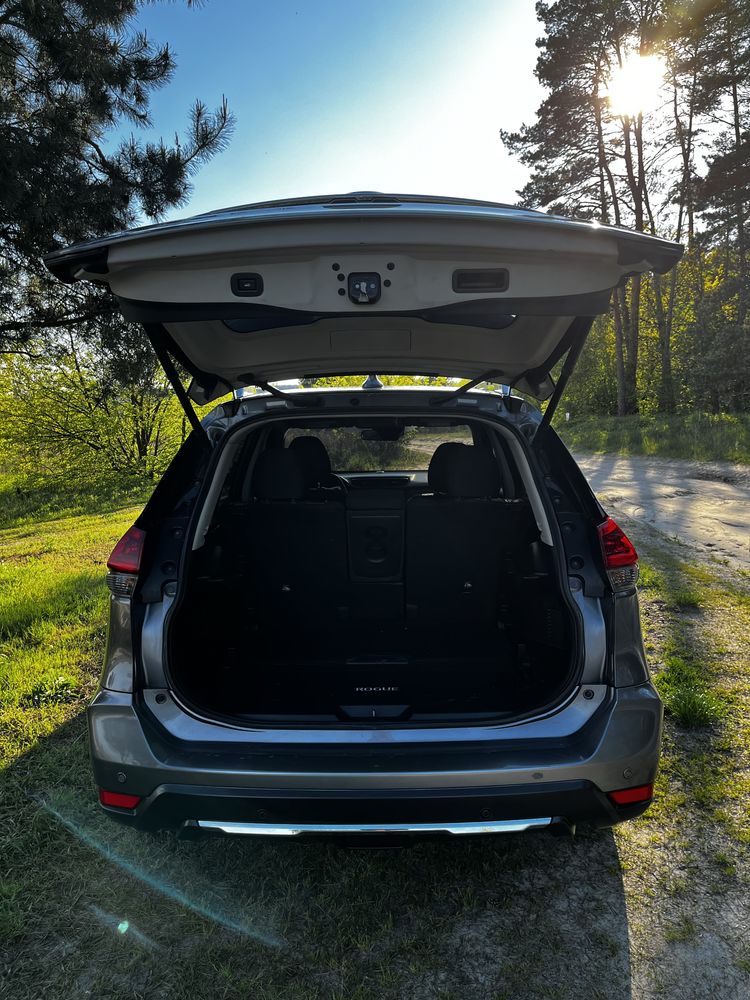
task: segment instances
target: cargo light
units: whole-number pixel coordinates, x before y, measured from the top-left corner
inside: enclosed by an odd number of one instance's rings
[[[617,806],[641,803],[653,799],[653,783],[614,791],[608,793],[609,799]]]
[[[143,796],[112,791],[101,788],[99,790],[99,800],[102,805],[110,807],[132,810],[141,802]]]
[[[637,582],[639,573],[638,556],[635,547],[622,530],[612,518],[608,517],[598,528],[605,568],[613,589],[617,591],[633,587]]]

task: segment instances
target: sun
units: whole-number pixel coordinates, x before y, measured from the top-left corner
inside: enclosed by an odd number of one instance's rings
[[[664,81],[665,67],[664,59],[657,55],[644,56],[632,55],[620,66],[616,67],[606,84],[606,96],[611,110],[615,115],[634,117],[639,114],[644,114],[657,108],[660,102],[660,91]]]

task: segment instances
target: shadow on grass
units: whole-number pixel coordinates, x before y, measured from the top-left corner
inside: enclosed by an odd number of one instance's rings
[[[0,481],[0,530],[24,525],[89,514],[103,515],[129,507],[144,504],[154,489],[154,482],[123,477],[84,485],[67,481],[57,483],[46,481],[39,484],[7,484]]]
[[[45,578],[35,578],[27,589],[19,588],[0,604],[0,640],[22,637],[32,625],[39,626],[46,622],[55,624],[68,622],[72,616],[81,616],[104,594],[103,573],[97,566],[90,569],[81,569],[78,573],[70,572],[63,576],[50,574]],[[9,590],[15,581],[9,580],[7,584]]]
[[[399,998],[533,998],[581,996],[626,1000],[631,997],[627,915],[618,855],[611,832],[591,833],[572,841],[543,834],[422,842],[404,851],[346,851],[329,844],[236,839],[181,841],[172,836],[139,834],[113,823],[96,809],[87,763],[82,713],[31,749],[5,772],[0,822],[7,883],[5,925],[10,934],[8,970],[15,1000],[41,996],[154,997],[246,997],[264,1000]]]

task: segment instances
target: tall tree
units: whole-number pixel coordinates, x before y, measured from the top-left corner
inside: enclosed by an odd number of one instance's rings
[[[653,203],[653,193],[659,188],[658,142],[651,142],[642,109],[615,107],[608,94],[608,83],[632,58],[650,55],[664,23],[664,4],[658,0],[599,0],[583,5],[572,0],[539,1],[536,10],[545,30],[535,73],[550,93],[538,110],[536,121],[514,133],[501,133],[505,143],[531,170],[531,180],[520,193],[522,202],[618,225],[630,225],[639,231],[656,230],[660,208]],[[628,288],[617,290],[613,305],[619,412],[636,412],[641,308],[641,279],[636,275]],[[656,319],[664,324],[662,289],[656,282]]]
[[[700,191],[707,220],[714,231],[726,226],[734,243],[735,263],[736,324],[740,330],[744,329],[750,306],[750,6],[730,0],[712,0],[701,9],[700,26],[708,42],[705,60],[705,69],[701,76],[701,94],[704,108],[716,132],[715,150],[708,158],[708,169]]]

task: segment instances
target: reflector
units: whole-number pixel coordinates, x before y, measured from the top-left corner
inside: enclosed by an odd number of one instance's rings
[[[619,805],[634,804],[650,800],[653,796],[653,783],[609,792],[608,796],[614,804]]]
[[[126,809],[134,809],[140,802],[142,798],[141,796],[106,790],[99,788],[99,800],[102,805]]]

